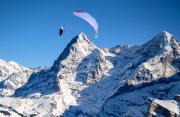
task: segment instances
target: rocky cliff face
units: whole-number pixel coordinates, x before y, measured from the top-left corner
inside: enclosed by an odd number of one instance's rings
[[[84,33],[81,33],[72,40],[56,60],[51,68],[43,69],[39,71],[35,71],[19,66],[13,65],[2,60],[0,62],[0,77],[1,81],[0,85],[2,98],[0,98],[0,114],[4,115],[7,114],[13,116],[58,116],[73,117],[99,116],[105,117],[114,116],[134,116],[140,117],[146,115],[148,107],[148,98],[168,99],[173,98],[174,95],[180,93],[180,88],[178,84],[180,81],[179,76],[180,64],[180,44],[172,35],[167,32],[161,32],[148,42],[141,46],[125,46],[121,45],[108,49],[102,49],[97,47],[88,39]],[[8,87],[5,82],[10,82]],[[13,87],[9,92],[9,86]]]

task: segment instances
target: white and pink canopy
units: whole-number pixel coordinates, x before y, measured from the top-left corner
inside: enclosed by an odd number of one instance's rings
[[[94,17],[93,17],[89,14],[87,12],[79,11],[81,10],[77,10],[73,12],[74,15],[82,19],[88,23],[95,31],[95,35],[97,36],[98,30],[98,24]]]

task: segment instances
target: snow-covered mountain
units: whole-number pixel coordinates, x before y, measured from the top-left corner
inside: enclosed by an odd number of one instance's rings
[[[0,95],[3,96],[9,96],[15,93],[14,92],[14,91],[19,88],[27,82],[27,80],[33,71],[31,69],[24,67],[20,65],[15,62],[12,61],[8,62],[5,61],[0,59]]]
[[[119,45],[109,49],[102,49],[97,47],[88,39],[84,33],[81,33],[73,38],[51,67],[39,70],[32,70],[21,66],[14,62],[6,62],[0,59],[0,92],[2,97],[0,99],[0,116],[10,116],[14,117],[19,116],[27,116],[48,117],[52,116],[77,117],[87,117],[91,116],[98,117],[122,117],[129,116],[136,117],[147,116],[149,105],[148,98],[155,98],[163,100],[172,99],[176,94],[180,94],[180,86],[178,85],[180,82],[180,44],[173,35],[167,32],[161,32],[152,39],[143,45],[139,46],[129,46]]]

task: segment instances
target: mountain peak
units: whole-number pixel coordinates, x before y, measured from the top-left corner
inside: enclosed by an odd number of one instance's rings
[[[75,37],[76,39],[75,40],[82,42],[87,42],[95,47],[96,47],[89,39],[86,35],[86,34],[82,32],[80,33]]]
[[[167,36],[170,35],[168,36],[172,36],[172,34],[166,31],[164,31],[160,32]]]
[[[87,38],[85,33],[83,32],[82,32],[78,34],[78,37],[86,37]]]
[[[149,41],[147,42],[138,49],[138,52],[141,52],[142,56],[146,58],[150,58],[155,56],[159,54],[172,53],[173,49],[174,51],[176,50],[178,54],[179,52],[179,43],[173,35],[166,31],[163,31],[159,33],[155,36]]]
[[[85,33],[81,32],[81,33],[74,37],[66,47],[55,62],[54,65],[55,68],[58,68],[57,65],[59,66],[59,64],[61,61],[66,59],[67,58],[69,57],[67,56],[72,56],[73,59],[76,56],[82,56],[82,57],[87,55],[93,51],[93,50],[97,48],[88,38]]]
[[[153,46],[151,45],[155,46],[154,45],[158,46],[162,46],[159,48],[162,48],[166,46],[169,46],[173,43],[177,43],[177,42],[174,36],[170,33],[166,31],[163,31],[159,33],[151,39],[151,40],[144,44],[145,47],[149,47],[147,46],[149,45]]]
[[[167,45],[168,44],[170,44],[170,43],[174,38],[174,36],[170,33],[166,31],[163,31],[161,32],[154,37],[153,40],[159,41],[158,40],[161,42],[165,42],[163,43]]]
[[[67,49],[68,47],[68,50],[70,46],[73,46],[75,44],[80,44],[87,43],[94,46],[95,47],[96,47],[89,39],[86,35],[86,34],[82,32],[80,33],[72,39],[65,49]]]

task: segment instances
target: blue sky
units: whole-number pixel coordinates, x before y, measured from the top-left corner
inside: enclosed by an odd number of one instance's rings
[[[57,58],[66,46],[69,41],[76,35],[81,32],[85,32],[97,46],[102,47],[108,48],[119,44],[123,44],[138,45],[142,44],[150,39],[158,33],[165,30],[171,33],[180,39],[180,0],[0,0],[0,58],[7,60],[7,61],[12,60],[17,62],[25,66],[30,67],[34,67],[47,65],[51,66],[56,58]],[[94,31],[88,24],[73,15],[72,10],[80,9],[88,12],[96,18],[99,24],[99,34],[97,39],[93,38]],[[64,26],[65,32],[63,36],[59,37],[58,33],[58,29],[60,26]]]

